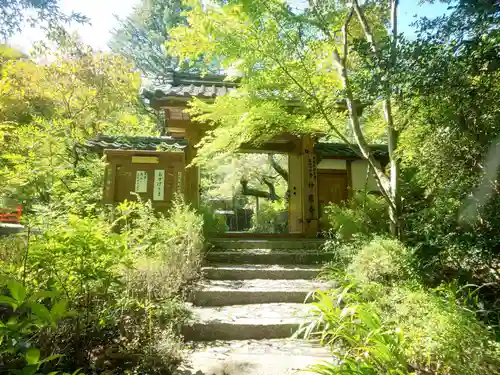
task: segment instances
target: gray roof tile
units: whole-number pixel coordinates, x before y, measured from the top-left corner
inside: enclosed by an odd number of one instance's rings
[[[169,76],[156,80],[145,87],[142,92],[143,96],[151,100],[160,100],[172,97],[179,97],[183,98],[196,97],[208,99],[212,99],[216,97],[225,95],[238,86],[238,82],[234,82],[225,81],[225,76],[209,75],[202,77],[198,75],[175,72],[171,72]]]
[[[105,149],[145,150],[157,150],[166,146],[180,149],[184,149],[187,145],[187,140],[183,139],[166,136],[157,137],[151,136],[116,136],[102,135],[86,141],[86,146],[95,151],[101,151]]]

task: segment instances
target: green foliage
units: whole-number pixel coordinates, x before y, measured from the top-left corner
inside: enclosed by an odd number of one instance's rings
[[[210,159],[219,152],[229,153],[235,151],[240,144],[247,142],[261,143],[279,134],[327,133],[336,139],[355,140],[346,128],[345,111],[339,110],[337,100],[344,98],[341,79],[333,51],[342,54],[339,35],[333,35],[331,30],[340,30],[349,12],[350,4],[343,2],[310,2],[299,10],[287,2],[279,1],[235,1],[206,4],[202,1],[190,0],[185,3],[190,7],[186,13],[187,22],[170,31],[171,37],[167,43],[169,51],[188,61],[203,58],[207,64],[215,60],[220,62],[229,79],[238,79],[239,87],[228,95],[216,99],[213,104],[204,103],[200,100],[193,100],[190,113],[196,120],[218,125],[202,140],[198,163]],[[386,44],[387,5],[381,2],[361,4],[382,49]],[[365,42],[361,25],[356,17],[352,17],[349,27],[348,69],[354,71],[361,65],[357,45]],[[380,99],[380,95],[367,92],[362,85],[355,84],[352,89],[357,100],[363,101]],[[365,121],[364,128],[368,129],[372,121],[379,125],[381,112],[374,109]],[[373,66],[359,74],[372,76]],[[379,76],[376,82],[381,82],[380,71],[386,68],[381,64],[378,68]],[[380,94],[380,86],[370,85],[373,90]]]
[[[475,313],[467,308],[455,297],[445,299],[434,292],[429,292],[418,288],[414,290],[403,288],[394,288],[386,292],[385,296],[381,295],[376,304],[384,311],[385,320],[389,325],[398,324],[408,338],[407,356],[412,359],[413,367],[424,369],[433,373],[444,374],[489,374],[497,372],[500,365],[499,345],[494,340],[494,335],[481,323],[476,320]]]
[[[339,258],[324,267],[320,278],[336,282],[335,288],[329,291],[315,292],[316,301],[312,305],[310,318],[303,325],[297,334],[312,339],[319,339],[332,350],[333,354],[341,358],[340,364],[323,364],[312,367],[313,372],[320,374],[360,373],[365,374],[462,374],[467,375],[496,373],[500,367],[500,345],[495,340],[493,329],[479,320],[485,313],[480,294],[482,287],[471,285],[462,286],[456,281],[433,290],[420,284],[421,279],[415,272],[419,266],[414,251],[396,240],[376,237],[369,242],[363,239],[343,245],[336,243]]]
[[[51,62],[44,65],[28,58],[9,59],[1,66],[0,91],[0,146],[2,150],[0,157],[0,195],[12,197],[19,201],[25,201],[27,207],[37,203],[47,204],[53,202],[61,204],[65,209],[80,212],[97,201],[96,196],[99,189],[102,166],[95,155],[91,155],[84,146],[86,139],[102,133],[123,134],[123,125],[127,126],[126,134],[135,134],[150,131],[153,126],[140,110],[137,95],[140,82],[138,76],[122,58],[112,55],[94,52],[87,46],[63,34],[59,42],[59,49],[54,52],[40,45],[35,58]]]
[[[288,209],[285,201],[260,201],[258,212],[255,212],[252,218],[252,226],[250,231],[258,233],[286,233],[288,228]]]
[[[364,235],[369,236],[379,234],[387,233],[388,229],[388,214],[386,201],[381,197],[361,192],[355,192],[352,198],[344,205],[331,204],[325,207],[325,214],[323,219],[330,228],[330,230],[339,240],[348,241],[352,239],[354,235]]]
[[[204,233],[206,237],[214,237],[218,234],[223,233],[227,231],[228,227],[225,216],[221,214],[216,213],[214,209],[210,205],[203,203],[199,210],[203,217],[203,223]]]
[[[412,266],[414,261],[412,252],[400,242],[396,240],[377,237],[365,244],[353,258],[347,270],[351,273],[358,279],[365,282],[391,283],[394,282],[409,281],[411,277]]]
[[[47,355],[64,354],[57,362],[44,364],[50,370],[75,370],[82,367],[85,371],[112,371],[116,372],[135,371],[139,373],[162,374],[172,370],[178,363],[181,344],[177,328],[188,315],[182,302],[183,287],[197,278],[203,245],[202,218],[181,200],[175,200],[167,216],[155,214],[150,203],[128,202],[121,205],[113,222],[104,216],[82,216],[54,211],[38,212],[37,226],[41,231],[30,234],[26,241],[15,241],[16,237],[2,239],[0,269],[10,277],[24,278],[28,295],[52,289],[65,297],[69,308],[73,313],[48,329],[37,329],[30,336],[34,345]],[[56,311],[63,311],[61,304],[45,301],[35,312],[48,319]],[[13,289],[12,297],[22,298],[18,289]]]
[[[315,293],[316,301],[312,305],[310,318],[297,333],[311,339],[320,339],[323,344],[329,346],[335,356],[339,356],[342,361],[338,364],[323,364],[312,367],[312,371],[319,374],[343,374],[350,373],[373,374],[418,374],[422,373],[443,374],[462,374],[467,375],[496,373],[500,364],[500,353],[498,343],[494,342],[494,336],[490,330],[476,319],[475,314],[460,301],[450,289],[443,287],[439,292],[426,290],[417,286],[388,286],[380,284],[355,281],[348,274],[337,272],[329,274],[339,285],[332,291]],[[442,290],[448,291],[443,299]]]
[[[40,350],[33,346],[40,331],[56,327],[58,321],[70,314],[67,308],[68,301],[59,297],[56,291],[44,291],[28,296],[26,288],[20,282],[13,279],[6,279],[0,286],[6,293],[0,296],[0,354],[2,358],[0,365],[0,370],[15,374],[38,374],[41,366],[48,362],[53,361],[61,357],[60,355],[51,355],[42,359]]]
[[[366,374],[410,374],[407,358],[404,353],[405,343],[404,333],[400,329],[390,327],[384,324],[372,306],[359,300],[355,292],[351,290],[356,284],[343,285],[332,293],[320,292],[315,292],[315,297],[318,301],[312,303],[310,322],[306,324],[297,332],[297,336],[304,335],[307,339],[319,338],[322,344],[330,347],[335,356],[339,356],[341,360],[339,364],[322,364],[314,366],[310,369],[317,374],[347,374],[351,373]]]
[[[407,232],[407,240],[418,248],[422,263],[435,265],[435,279],[443,278],[441,265],[458,270],[465,269],[473,273],[482,273],[481,269],[491,269],[494,276],[498,257],[498,237],[495,232],[500,222],[497,179],[498,175],[498,144],[500,116],[497,104],[500,94],[498,60],[498,5],[488,1],[460,1],[455,3],[449,16],[432,20],[424,19],[419,22],[418,38],[403,42],[401,64],[398,76],[405,93],[399,100],[398,122],[402,125],[399,149],[405,180],[404,189]]]
[[[164,44],[169,39],[169,30],[177,25],[185,22],[185,18],[181,14],[183,6],[180,0],[159,1],[157,0],[143,0],[134,9],[131,15],[120,21],[120,26],[114,31],[114,35],[111,41],[110,46],[113,51],[125,57],[129,61],[133,62],[135,67],[141,71],[144,75],[155,78],[167,75],[169,70],[177,67],[178,61],[170,56],[166,55]]]
[[[60,10],[60,0],[47,0],[43,1],[31,0],[19,0],[15,1],[7,0],[2,0],[0,3],[0,34],[4,40],[16,33],[20,31],[26,22],[31,25],[45,26],[51,29],[62,23],[66,23],[72,21],[81,22],[85,22],[89,21],[86,17],[78,13],[66,14]]]
[[[204,243],[202,217],[194,210],[184,203],[181,198],[177,198],[170,209],[167,216],[155,213],[150,203],[124,202],[119,205],[118,209],[121,214],[122,232],[127,235],[130,249],[136,261],[136,280],[131,280],[138,283],[132,290],[152,295],[159,299],[171,297],[179,292],[182,286],[187,282],[195,280],[198,276],[198,271]]]

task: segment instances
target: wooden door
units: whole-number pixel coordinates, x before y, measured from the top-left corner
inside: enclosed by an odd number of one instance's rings
[[[320,219],[323,215],[325,206],[331,203],[339,204],[347,200],[348,196],[348,178],[346,170],[318,170],[318,193],[319,209]]]

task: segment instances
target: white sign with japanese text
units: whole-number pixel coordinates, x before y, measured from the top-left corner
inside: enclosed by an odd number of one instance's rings
[[[148,173],[145,171],[137,171],[136,173],[135,192],[138,193],[146,193],[147,191]]]
[[[163,170],[155,170],[154,185],[153,196],[153,200],[157,201],[161,201],[164,200],[165,175],[165,171]]]

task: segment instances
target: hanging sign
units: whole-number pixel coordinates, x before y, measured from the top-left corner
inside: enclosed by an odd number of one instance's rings
[[[137,171],[136,173],[135,192],[138,193],[146,193],[147,191],[148,173],[145,171]]]
[[[165,180],[165,171],[163,170],[155,170],[154,182],[153,199],[153,200],[158,201],[162,201],[164,200]]]

